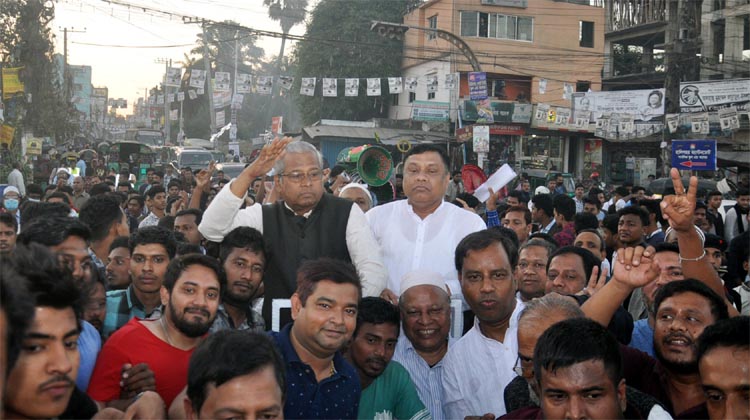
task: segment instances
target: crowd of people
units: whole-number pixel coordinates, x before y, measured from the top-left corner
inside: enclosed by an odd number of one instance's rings
[[[519,179],[514,187],[492,192],[485,204],[468,195],[442,148],[424,143],[407,152],[397,183],[399,200],[380,204],[365,184],[353,183],[342,168],[327,168],[319,152],[309,143],[276,138],[233,180],[216,168],[152,170],[137,188],[128,172],[112,177],[71,177],[69,170],[59,169],[47,190],[30,183],[5,187],[0,224],[0,418],[186,418],[197,419],[238,418],[481,419],[635,418],[750,419],[750,192],[741,184],[736,205],[721,215],[721,192],[698,197],[696,177],[686,190],[676,169],[671,172],[675,193],[656,200],[645,188],[624,184],[609,197],[595,184],[588,192],[581,184],[568,194],[560,177],[532,192],[528,180]]]

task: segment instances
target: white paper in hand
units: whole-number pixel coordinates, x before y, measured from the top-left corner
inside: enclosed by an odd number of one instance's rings
[[[517,175],[508,164],[505,164],[500,168],[484,183],[476,189],[473,195],[483,204],[490,196],[488,188],[492,188],[496,192],[502,188],[515,178]]]

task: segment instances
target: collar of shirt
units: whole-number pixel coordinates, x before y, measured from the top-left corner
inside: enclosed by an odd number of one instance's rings
[[[408,198],[406,201],[406,205],[408,213],[418,220],[421,221],[427,221],[431,217],[443,211],[446,205],[454,205],[443,200],[440,205],[433,212],[423,219],[414,212],[413,207],[408,201]]]
[[[155,314],[162,314],[162,305],[158,305],[151,313],[146,313],[145,308],[143,304],[134,293],[134,287],[132,284],[127,287],[126,297],[129,310],[134,307],[140,310],[145,314],[144,319],[149,319],[160,318],[158,317],[154,317]]]
[[[662,232],[662,230],[661,228],[657,228],[657,229],[648,235],[647,236],[646,238],[647,240],[658,234]]]
[[[93,263],[95,264],[97,268],[101,269],[105,269],[105,264],[98,258],[92,248],[88,247],[88,252],[91,258]]]
[[[314,208],[303,214],[302,213],[302,217],[309,218],[309,217],[314,210],[317,205]],[[293,215],[297,215],[297,214],[285,201],[284,204],[285,208],[292,212]]]
[[[554,219],[552,219],[550,223],[541,230],[542,233],[549,233],[549,232],[555,224],[556,223]]]
[[[218,315],[224,317],[229,325],[234,329],[248,329],[252,328],[256,326],[254,321],[252,305],[248,305],[245,309],[246,318],[242,325],[236,326],[235,327],[234,322],[230,315],[227,312],[223,304],[218,305]]]
[[[411,353],[424,361],[414,347],[411,341],[410,341],[402,331],[398,341],[403,347],[405,353]],[[449,335],[448,338],[448,346],[449,350],[453,343],[454,344],[456,340]],[[442,365],[446,357],[443,357],[439,362],[432,366],[429,366],[429,368],[437,367]]]
[[[278,342],[281,355],[287,365],[292,365],[296,364],[305,366],[309,366],[300,359],[291,341],[290,335],[293,324],[293,321],[284,327],[278,334]],[[334,355],[333,360],[334,368],[335,372],[333,376],[327,379],[336,378],[334,377],[341,376],[348,379],[352,379],[342,365],[345,362],[343,357],[338,350]]]
[[[505,342],[512,341],[517,341],[512,337],[508,337],[508,332],[515,334],[514,332],[517,328],[518,321],[521,313],[525,307],[525,305],[520,298],[520,295],[516,294],[515,303],[515,307],[510,317],[508,325],[506,332],[506,337]],[[481,331],[479,318],[475,317],[473,327],[476,331],[483,339],[493,341],[498,341],[489,337],[488,337]]]

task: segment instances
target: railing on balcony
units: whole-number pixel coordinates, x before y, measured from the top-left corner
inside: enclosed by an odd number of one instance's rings
[[[608,12],[609,20],[608,31],[617,31],[630,28],[641,25],[656,22],[662,22],[666,20],[667,4],[667,0],[613,0],[606,6],[611,9]]]

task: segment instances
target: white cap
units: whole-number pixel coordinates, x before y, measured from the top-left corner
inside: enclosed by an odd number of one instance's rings
[[[422,285],[430,285],[438,287],[447,292],[447,288],[445,282],[445,280],[443,276],[435,272],[427,270],[416,270],[408,273],[401,279],[400,288],[400,295],[403,295],[409,288]]]
[[[547,187],[543,186],[536,187],[534,195],[545,194],[549,194],[550,192],[550,191]]]
[[[369,197],[371,203],[372,205],[372,197],[368,188],[367,189],[367,185],[359,183],[351,182],[340,189],[339,194],[340,194],[349,189],[357,188],[365,192],[366,196]]]
[[[20,192],[17,187],[13,186],[7,186],[4,188],[3,195],[4,196],[10,192],[14,192],[20,196]]]

